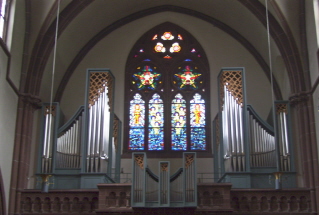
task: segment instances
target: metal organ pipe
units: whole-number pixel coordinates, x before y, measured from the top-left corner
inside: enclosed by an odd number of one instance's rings
[[[247,113],[249,117],[249,124],[250,130],[249,134],[251,154],[250,158],[250,162],[252,167],[272,167],[276,166],[275,151],[275,139],[274,135],[267,130],[263,124],[263,122],[260,122],[255,115],[251,111],[247,110]]]
[[[222,114],[223,139],[224,147],[224,151],[225,165],[226,171],[245,171],[244,152],[243,129],[242,108],[240,104],[238,104],[238,99],[233,96],[226,87],[227,83],[224,86],[224,102]],[[227,159],[230,158],[230,161]]]
[[[280,161],[280,165],[281,171],[290,171],[290,160],[289,143],[288,136],[287,121],[286,112],[284,111],[279,111],[278,116],[278,121],[279,139],[278,137],[279,145]]]
[[[53,136],[54,124],[52,109],[52,106],[47,106],[45,110],[44,135],[43,141],[44,143],[43,147],[42,160],[42,173],[50,173],[52,169],[52,153],[53,139],[52,134]]]
[[[57,147],[56,152],[57,150],[56,167],[59,168],[80,168],[81,152],[80,148],[81,148],[82,123],[83,115],[83,111],[77,116],[76,116],[74,121],[70,123],[70,125],[64,130],[59,133],[57,141]]]
[[[107,93],[108,93],[106,85],[104,83],[103,88],[98,89],[98,95],[94,102],[94,104],[89,106],[89,118],[88,135],[87,158],[87,172],[97,172],[106,171],[106,165],[104,161],[108,161],[108,156],[109,136],[110,112],[108,104],[108,98]]]

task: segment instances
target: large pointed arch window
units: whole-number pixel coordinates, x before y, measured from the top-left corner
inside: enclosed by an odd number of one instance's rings
[[[147,151],[153,153],[167,155],[185,151],[192,151],[207,152],[211,149],[210,144],[209,105],[209,85],[210,83],[208,62],[205,54],[199,43],[185,30],[171,23],[164,23],[152,29],[141,37],[134,46],[128,58],[126,67],[125,98],[126,103],[125,134],[124,152],[141,151]]]

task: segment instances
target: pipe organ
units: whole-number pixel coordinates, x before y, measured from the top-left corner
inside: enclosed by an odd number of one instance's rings
[[[160,170],[159,185],[159,189],[160,195],[159,204],[163,206],[165,205],[169,206],[170,200],[170,163],[166,161],[162,162],[160,162],[160,167],[159,165]]]
[[[275,101],[275,129],[262,119],[255,111],[252,106],[246,104],[245,89],[244,68],[223,68],[219,76],[219,113],[214,120],[214,126],[215,142],[214,146],[215,160],[214,167],[215,171],[215,175],[218,179],[215,181],[236,183],[235,177],[237,181],[243,180],[234,185],[240,188],[249,188],[255,184],[260,184],[257,186],[265,186],[256,181],[254,177],[261,177],[268,173],[270,176],[274,172],[285,172],[293,176],[294,166],[291,157],[291,142],[289,122],[289,103],[285,101]],[[291,182],[293,183],[295,177],[292,176]],[[269,184],[269,182],[263,181]]]
[[[146,154],[144,153],[133,153],[132,157],[133,163],[133,170],[132,168],[133,173],[132,194],[131,193],[132,199],[132,206],[144,206],[145,199],[146,181],[146,171],[145,167],[146,163]]]
[[[42,140],[43,138],[43,146],[41,168],[41,173],[51,173],[52,171],[52,154],[54,142],[54,130],[56,122],[55,123],[56,111],[56,106],[54,105],[44,105],[43,109],[44,111],[44,117],[43,124],[44,130]]]
[[[248,106],[247,110],[248,122],[249,133],[250,147],[250,163],[251,167],[276,167],[276,150],[274,133],[272,128],[258,116],[251,106]]]
[[[159,161],[159,173],[157,177],[147,166],[147,162],[146,153],[141,153],[137,152],[132,154],[133,166],[132,195],[132,206],[135,207],[193,207],[197,206],[197,200],[196,161],[196,152],[184,152],[183,157],[183,167],[178,170],[171,176],[170,173],[170,161]]]
[[[173,174],[170,179],[170,199],[173,205],[174,204],[178,204],[179,202],[183,202],[183,191],[184,187],[183,182],[183,168],[180,168],[180,169],[176,171],[177,172]]]
[[[287,102],[279,102],[279,101],[275,103],[276,109],[276,120],[278,133],[278,137],[277,142],[278,140],[279,155],[280,159],[279,160],[280,167],[280,171],[291,171],[291,154],[290,150],[291,140],[289,132],[289,106]]]
[[[84,109],[83,105],[77,112],[73,118],[62,127],[59,129],[58,134],[56,154],[56,168],[80,168],[81,158],[81,147],[83,131],[83,125]]]
[[[108,86],[111,84],[108,80],[108,73],[94,72],[96,73],[90,73],[90,81],[88,101],[88,122],[87,153],[87,157],[86,168],[87,172],[97,172],[106,171],[106,163],[109,159],[108,155],[109,153],[109,146],[111,142],[110,137],[110,129],[104,129],[110,126],[110,111],[108,92],[109,91]]]
[[[244,116],[244,98],[242,78],[242,73],[239,69],[239,71],[225,71],[221,74],[220,79],[220,101],[222,118],[223,144],[224,151],[225,167],[226,171],[245,171],[246,168],[245,163],[244,138],[243,122]]]
[[[63,114],[60,111],[59,104],[44,105],[44,111],[42,131],[40,142],[41,142],[41,164],[38,168],[38,174],[48,173],[54,177],[55,182],[54,188],[64,188],[66,179],[69,183],[68,188],[95,188],[97,183],[102,183],[106,181],[119,181],[120,169],[120,157],[121,145],[120,132],[121,122],[114,114],[113,101],[114,97],[113,93],[114,83],[114,78],[108,69],[87,69],[86,95],[84,104],[63,126],[59,127],[62,121]]]

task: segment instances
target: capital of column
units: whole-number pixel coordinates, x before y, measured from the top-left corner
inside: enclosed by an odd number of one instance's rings
[[[312,92],[310,91],[304,91],[297,93],[290,96],[289,99],[291,105],[294,106],[301,103],[306,102],[311,98],[312,94]]]
[[[35,109],[40,109],[42,107],[41,102],[42,102],[40,98],[37,96],[31,94],[25,93],[21,93],[19,96],[20,99],[25,103],[30,105]]]

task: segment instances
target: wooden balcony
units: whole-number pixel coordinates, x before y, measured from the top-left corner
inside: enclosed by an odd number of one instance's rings
[[[270,189],[231,189],[231,184],[211,183],[202,183],[198,185],[198,206],[193,208],[131,208],[131,184],[98,184],[98,189],[59,190],[50,190],[49,193],[41,193],[40,190],[27,190],[21,191],[20,198],[20,204],[16,214],[41,214],[45,215],[54,214],[141,214],[230,214],[305,214],[311,214],[310,189],[284,189],[280,190]]]

